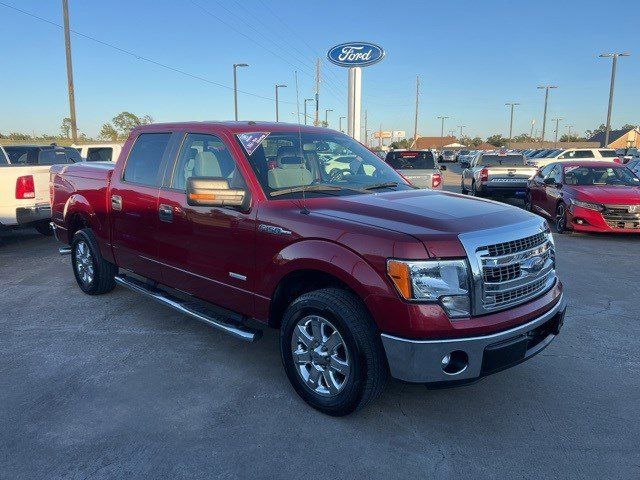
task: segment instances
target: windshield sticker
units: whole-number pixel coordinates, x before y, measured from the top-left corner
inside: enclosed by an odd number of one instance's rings
[[[567,166],[569,167],[565,167],[565,173],[568,173],[573,171],[581,167],[577,166]]]
[[[236,135],[248,155],[252,155],[252,154],[260,145],[264,140],[271,132],[251,132],[249,133],[244,133]]]

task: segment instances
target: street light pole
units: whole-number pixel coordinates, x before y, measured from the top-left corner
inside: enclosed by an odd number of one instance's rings
[[[568,136],[570,142],[571,134],[571,127],[572,129],[573,125],[567,125],[565,126],[568,130]]]
[[[555,135],[554,143],[554,147],[557,147],[558,136],[559,126],[559,122],[564,119],[557,117],[559,118],[554,118],[551,120],[556,122]]]
[[[451,118],[447,116],[438,116],[437,118],[441,120],[441,138],[445,137],[444,136],[444,123],[445,119]]]
[[[313,98],[309,98],[311,99],[304,99],[304,122],[306,126],[307,124],[307,102],[312,102],[316,100]]]
[[[466,125],[459,125],[456,127],[460,128],[460,138],[464,137],[463,136],[463,128],[466,128]]]
[[[610,90],[608,108],[604,147],[607,147],[609,143],[610,131],[612,108],[614,92],[615,78],[616,73],[617,61],[618,57],[630,56],[630,53],[607,53],[603,54],[600,54],[599,57],[604,58],[612,57],[612,65],[610,85]]]
[[[234,95],[234,117],[237,122],[238,119],[238,114],[237,91],[237,68],[240,67],[247,67],[250,65],[243,63],[239,63],[241,64],[233,64],[233,73]]]
[[[343,132],[342,125],[342,120],[346,118],[345,116],[340,116],[339,119],[339,131],[342,132]]]
[[[510,106],[510,116],[509,137],[509,146],[511,146],[512,136],[513,125],[513,121],[514,107],[521,104],[514,102],[509,102],[504,104],[507,106]]]
[[[545,89],[545,102],[544,107],[543,120],[541,136],[541,142],[544,142],[545,133],[546,125],[546,119],[548,102],[549,90],[558,88],[557,86],[547,85],[543,86],[539,86],[536,88],[541,89]]]
[[[329,112],[333,112],[333,109],[325,109],[325,123],[327,128],[329,126],[328,119],[328,114]]]
[[[285,88],[288,86],[285,84],[276,84],[275,87],[275,108],[276,122],[279,122],[279,107],[278,92],[279,88]]]

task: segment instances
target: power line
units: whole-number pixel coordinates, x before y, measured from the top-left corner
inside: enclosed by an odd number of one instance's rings
[[[157,61],[99,39],[75,30],[70,29],[71,32],[80,37],[90,40],[103,46],[108,47],[122,53],[171,71],[213,85],[233,91],[233,87],[209,79]],[[19,8],[0,1],[0,5],[41,21],[49,24],[58,28],[63,29],[62,25]],[[253,97],[274,102],[274,98],[241,90],[237,92]],[[294,104],[296,102],[281,102],[283,103]]]

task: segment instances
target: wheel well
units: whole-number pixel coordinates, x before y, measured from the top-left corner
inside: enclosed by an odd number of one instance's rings
[[[336,277],[330,274],[316,270],[299,270],[287,274],[279,283],[271,300],[269,316],[269,326],[279,329],[284,312],[291,302],[303,294],[315,290],[328,287],[334,287],[352,291],[346,284]]]
[[[69,226],[68,234],[70,244],[73,237],[73,235],[78,231],[89,226],[87,219],[81,214],[75,213],[71,219]]]

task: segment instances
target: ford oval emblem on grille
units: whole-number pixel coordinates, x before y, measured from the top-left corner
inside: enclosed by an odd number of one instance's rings
[[[362,67],[372,65],[384,59],[385,53],[382,47],[372,43],[362,42],[348,42],[332,47],[327,54],[327,58],[334,64],[344,67]]]
[[[546,259],[542,256],[535,256],[526,260],[521,263],[521,269],[529,273],[534,273],[540,271],[543,267]]]

